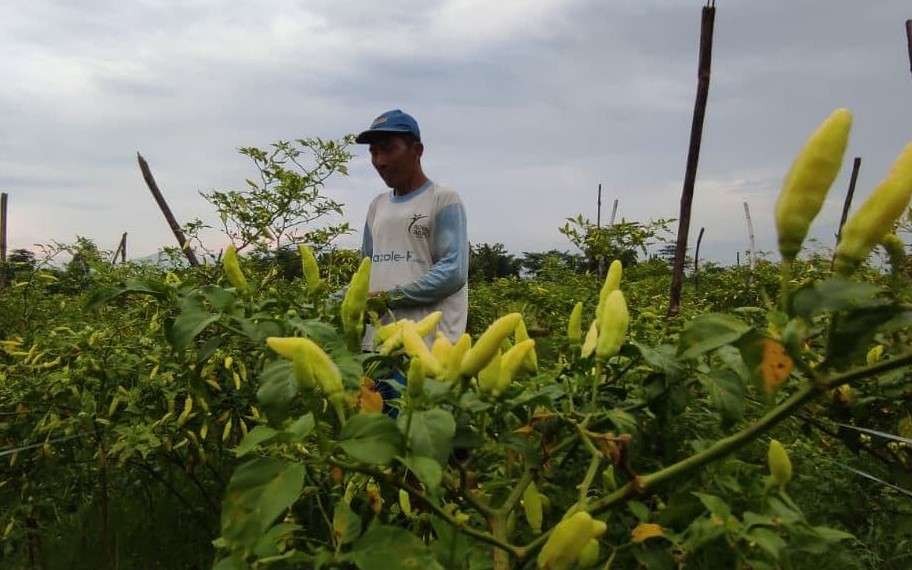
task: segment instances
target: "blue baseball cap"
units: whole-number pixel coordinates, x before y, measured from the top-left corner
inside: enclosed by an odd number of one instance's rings
[[[416,120],[410,115],[398,109],[396,109],[385,112],[373,120],[369,129],[362,132],[356,137],[356,143],[363,144],[370,144],[377,135],[389,134],[391,133],[410,134],[421,140],[419,128]]]

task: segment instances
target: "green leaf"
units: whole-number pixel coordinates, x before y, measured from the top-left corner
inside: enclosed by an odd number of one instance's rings
[[[884,325],[888,324],[894,317],[901,316],[905,311],[899,305],[880,305],[882,306],[853,310],[834,318],[827,346],[827,365],[837,368],[842,368],[851,364],[853,360],[860,358],[862,354],[870,345],[876,332]]]
[[[236,456],[240,457],[252,451],[263,443],[273,440],[280,432],[269,427],[260,425],[253,428],[234,449]]]
[[[223,503],[221,516],[222,536],[227,542],[252,547],[269,528],[278,516],[297,500],[304,482],[305,469],[303,465],[270,458],[257,458],[241,465],[235,471],[228,485]]]
[[[260,386],[257,392],[257,399],[263,407],[270,421],[281,421],[285,416],[289,407],[299,390],[299,385],[295,376],[291,362],[284,360],[275,360],[264,367],[259,376]]]
[[[815,526],[811,528],[817,536],[826,541],[831,542],[836,542],[842,540],[850,540],[856,538],[851,534],[834,528],[823,526]]]
[[[471,544],[467,536],[461,533],[454,527],[439,517],[432,517],[431,522],[437,539],[432,542],[430,546],[437,560],[448,570],[464,570],[469,562],[469,557],[471,550]]]
[[[368,530],[353,546],[349,556],[360,570],[443,570],[442,566],[435,560],[431,552],[418,537],[404,529],[396,527],[381,525],[375,525]]]
[[[361,519],[349,506],[345,501],[339,501],[335,504],[333,516],[333,530],[335,538],[340,544],[347,544],[357,539],[361,532]]]
[[[650,510],[642,503],[638,501],[632,500],[627,503],[627,506],[630,511],[639,521],[644,522],[648,522],[650,518]]]
[[[785,541],[780,536],[770,529],[763,527],[755,527],[744,534],[744,538],[750,542],[761,548],[773,557],[778,560],[781,552],[787,545]]]
[[[620,433],[628,433],[635,434],[638,430],[638,426],[636,417],[626,411],[619,408],[614,408],[606,412],[606,416],[614,425]]]
[[[681,358],[690,359],[728,344],[732,344],[752,329],[741,320],[727,315],[715,313],[709,313],[696,317],[685,325],[684,329],[680,334],[678,353]]]
[[[312,413],[307,413],[296,420],[287,427],[285,431],[292,437],[292,441],[298,441],[304,438],[312,432],[315,427],[315,419]]]
[[[421,482],[425,485],[432,494],[438,490],[442,481],[443,471],[441,466],[434,458],[412,455],[405,457],[398,457],[397,459],[416,475]]]
[[[175,349],[180,350],[187,347],[193,340],[198,335],[207,327],[219,319],[220,314],[213,314],[197,308],[187,308],[180,313],[166,329],[166,335],[167,339]]]
[[[388,464],[395,456],[400,454],[403,442],[401,433],[392,419],[382,414],[368,414],[366,415],[356,415],[349,419],[341,430],[339,445],[347,454],[357,461],[372,464]]]
[[[684,372],[684,365],[676,358],[674,346],[668,345],[662,345],[652,348],[634,341],[630,343],[639,350],[645,362],[654,369],[667,375],[672,378],[677,378]]]
[[[208,285],[200,289],[200,293],[205,297],[216,311],[223,312],[228,312],[236,300],[236,296],[233,292],[214,285]]]
[[[713,406],[719,411],[725,423],[731,423],[742,419],[745,407],[744,394],[744,386],[738,375],[730,370],[714,371],[713,375],[698,375],[699,379],[708,392]]]
[[[823,311],[837,311],[870,306],[882,302],[877,299],[882,291],[879,287],[866,283],[852,281],[840,278],[833,278],[811,284],[796,291],[791,298],[791,314],[801,316],[806,318]]]
[[[731,510],[727,503],[722,499],[716,496],[702,493],[694,492],[693,494],[700,499],[703,504],[712,515],[725,519],[731,516]]]
[[[431,457],[444,465],[451,452],[453,439],[456,427],[455,420],[449,412],[441,409],[433,409],[425,411],[417,411],[412,413],[410,432],[407,436],[407,446],[412,455]],[[408,413],[399,415],[397,422],[399,428],[404,435],[408,424]]]

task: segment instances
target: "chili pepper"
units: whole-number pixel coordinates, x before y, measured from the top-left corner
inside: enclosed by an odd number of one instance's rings
[[[588,357],[595,351],[599,338],[598,323],[597,319],[592,321],[581,350],[581,355],[584,359]]]
[[[458,379],[460,375],[460,368],[462,360],[466,352],[471,348],[472,341],[470,334],[464,333],[453,346],[449,352],[446,364],[446,369],[445,380],[452,382]]]
[[[467,351],[462,360],[460,370],[462,375],[472,377],[485,367],[497,351],[503,340],[513,332],[522,317],[520,313],[511,313],[500,318],[490,325],[473,346]]]
[[[580,553],[577,565],[578,568],[591,568],[598,562],[600,551],[598,540],[593,538],[588,541]]]
[[[297,350],[292,359],[296,379],[300,386],[308,390],[314,389],[315,381],[313,371],[306,353],[304,350]]]
[[[614,290],[607,296],[598,324],[599,334],[596,349],[596,357],[603,360],[616,356],[624,342],[629,323],[629,314],[623,293],[619,290]]]
[[[411,357],[420,359],[424,368],[425,373],[435,377],[439,377],[442,371],[441,363],[431,353],[424,340],[417,331],[415,323],[407,322],[403,324],[402,333],[402,339],[405,352]]]
[[[535,340],[528,339],[518,343],[504,354],[501,360],[500,375],[497,392],[502,393],[504,392],[522,367],[529,353],[534,350]]]
[[[583,304],[582,302],[577,302],[571,312],[568,323],[567,332],[567,337],[572,344],[579,344],[582,339],[582,333],[581,324]]]
[[[526,371],[535,374],[538,370],[538,364],[537,355],[533,346],[528,352],[522,362],[522,368]],[[521,319],[516,326],[514,333],[514,338],[518,346],[518,344],[529,339],[529,337],[527,329],[523,319]]]
[[[309,291],[313,292],[319,289],[323,283],[320,277],[319,267],[312,248],[304,244],[299,244],[298,249],[302,265],[302,272]]]
[[[792,465],[788,453],[782,444],[778,440],[772,439],[769,445],[768,454],[768,463],[772,479],[780,488],[785,486],[792,478]]]
[[[400,508],[402,512],[406,517],[411,518],[413,517],[413,513],[410,501],[410,496],[408,492],[403,489],[399,489],[399,502]]]
[[[407,392],[410,399],[416,399],[421,397],[424,391],[425,377],[424,368],[421,359],[412,357],[407,374]]]
[[[502,364],[502,354],[499,349],[482,370],[478,372],[477,376],[479,388],[482,392],[492,394],[496,396],[499,392]]]
[[[247,291],[248,285],[246,278],[240,266],[239,260],[236,247],[232,244],[226,248],[223,258],[223,266],[228,280],[231,285],[240,291]]]
[[[284,358],[294,361],[297,354],[303,353],[302,357],[308,361],[314,378],[326,396],[335,404],[340,403],[344,396],[342,378],[341,374],[337,366],[321,347],[309,339],[301,337],[267,337],[266,342],[270,348]]]
[[[364,331],[364,313],[366,309],[370,283],[371,261],[370,257],[363,257],[358,269],[353,276],[345,295],[341,307],[341,318],[344,332],[349,350],[356,351],[360,348],[361,341]]]
[[[828,192],[840,169],[852,122],[852,113],[846,109],[836,109],[821,124],[810,137],[795,159],[784,180],[782,189],[777,200],[775,215],[780,253],[787,262],[796,257],[807,234],[810,224],[819,212]]]
[[[429,314],[416,323],[416,330],[421,337],[425,337],[432,334],[442,318],[442,311],[436,311]]]
[[[438,331],[434,342],[431,348],[431,352],[442,364],[448,361],[449,352],[451,351],[453,346],[448,339],[443,333]]]
[[[541,533],[543,516],[542,501],[539,493],[534,482],[530,482],[523,493],[522,500],[523,507],[527,521],[530,527],[536,534]]]
[[[905,243],[894,233],[889,233],[881,239],[880,243],[886,251],[891,266],[895,274],[901,272],[905,264]]]
[[[604,303],[610,293],[619,289],[623,271],[623,266],[620,260],[615,259],[610,265],[603,284],[599,294],[599,300],[596,311],[596,316],[600,315],[603,309]]]
[[[577,561],[590,540],[598,538],[606,531],[607,527],[604,522],[592,519],[591,515],[583,510],[566,518],[556,525],[539,553],[537,560],[539,570],[569,570]]]
[[[889,233],[898,219],[906,210],[912,197],[912,142],[903,149],[887,176],[874,190],[868,198],[850,218],[843,227],[841,239],[837,247],[834,266],[836,271],[844,275],[849,275],[864,261],[871,249]]]

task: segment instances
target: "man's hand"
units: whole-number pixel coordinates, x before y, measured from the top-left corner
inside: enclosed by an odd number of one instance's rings
[[[367,310],[371,312],[375,312],[380,316],[384,315],[388,310],[390,298],[388,293],[384,291],[379,291],[377,292],[370,292],[368,296],[367,305]]]

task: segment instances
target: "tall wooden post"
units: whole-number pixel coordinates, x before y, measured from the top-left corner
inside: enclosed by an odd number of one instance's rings
[[[190,247],[179,225],[160,191],[145,159],[137,151],[137,157],[143,177],[153,196],[160,208],[177,240],[180,247],[186,256],[191,266],[197,266],[199,263],[194,253]]]
[[[748,262],[750,271],[753,271],[755,267],[755,260],[756,252],[754,231],[748,203],[745,201],[743,204],[748,232],[749,239]]]
[[[699,288],[699,258],[700,248],[704,233],[705,228],[701,227],[699,232],[698,237],[696,244],[694,259],[694,276],[695,288]]]
[[[7,205],[8,197],[7,193],[0,193],[0,288],[5,287],[6,283],[6,270],[7,248]]]
[[[601,223],[601,216],[602,194],[602,185],[600,182],[598,186],[597,207],[597,229],[600,235]],[[597,262],[597,274],[599,279],[601,279],[604,271],[604,257],[599,254]]]
[[[910,19],[905,22],[909,57],[910,61],[910,71],[912,71],[912,19]]]
[[[848,190],[845,198],[838,230],[836,243],[839,244],[843,227],[846,222],[851,206],[861,163],[861,157],[855,157],[853,163],[853,167]]]
[[[673,316],[679,314],[684,277],[684,269],[695,181],[697,170],[710,78],[715,8],[714,0],[710,0],[702,10],[700,45],[698,65],[698,83],[692,123],[685,175],[681,198],[677,237],[669,304],[668,315]]]

